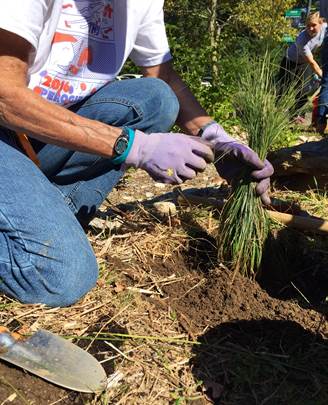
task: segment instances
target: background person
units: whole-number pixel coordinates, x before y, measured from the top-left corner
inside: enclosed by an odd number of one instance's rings
[[[328,102],[328,39],[327,32],[322,45],[321,52],[322,70],[322,74],[321,85],[318,100],[318,104],[316,122],[316,128],[319,133],[324,134],[327,126]],[[326,19],[328,18],[328,0],[320,0],[320,15]]]
[[[327,24],[317,11],[315,13],[309,14],[306,20],[306,28],[297,36],[296,41],[287,48],[286,53],[281,62],[278,78],[279,93],[287,90],[290,85],[295,85],[296,92],[294,114],[298,115],[295,122],[304,123],[305,119],[302,115],[302,109],[307,102],[309,93],[313,92],[319,87],[319,79],[315,85],[309,86],[311,77],[314,73],[318,79],[322,78],[322,69],[314,57],[315,51],[322,45],[327,27]]]
[[[257,192],[265,203],[270,202],[267,193],[272,167],[267,161],[262,162],[254,151],[228,136],[221,126],[209,117],[173,68],[163,20],[163,0],[97,0],[11,0],[0,5],[0,291],[25,303],[44,303],[51,306],[64,306],[74,303],[97,283],[98,269],[95,255],[79,222],[86,224],[122,176],[127,167],[141,168],[157,181],[175,185],[193,177],[215,158],[220,175],[230,181],[246,166],[253,168],[252,177],[257,183]],[[145,78],[121,81],[115,80],[128,56],[140,67]],[[176,121],[185,134],[175,134],[167,132]],[[25,153],[37,161],[38,167]]]

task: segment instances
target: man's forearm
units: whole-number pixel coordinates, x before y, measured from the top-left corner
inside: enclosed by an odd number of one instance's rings
[[[188,134],[195,135],[200,131],[198,130],[211,120],[211,119],[205,110],[201,106],[186,84],[182,80],[173,67],[170,61],[161,65],[144,68],[142,69],[144,77],[156,77],[165,81],[172,89],[176,95],[179,101],[180,107],[179,116],[178,114],[177,123],[181,129]]]
[[[322,77],[322,70],[318,63],[316,61],[313,56],[306,56],[305,58],[307,62],[315,74],[316,74],[320,77]]]
[[[189,133],[196,136],[202,126],[203,126],[211,120],[207,113],[201,106],[186,84],[177,76],[169,83],[171,87],[177,96],[179,101],[180,107],[179,115],[177,120],[177,124],[184,130]]]
[[[81,117],[62,107],[49,102],[31,90],[27,88],[29,60],[33,50],[31,44],[21,37],[8,31],[0,29],[0,125],[21,133],[22,132],[41,141],[58,145],[67,148],[100,155],[111,158],[115,141],[120,132],[119,128],[111,127],[102,123]]]
[[[320,77],[322,77],[322,70],[316,61],[312,61],[314,62],[310,63],[311,68],[315,74],[316,74]]]
[[[11,129],[17,132],[23,132],[32,137],[46,143],[50,143],[70,149],[96,154],[105,157],[111,157],[113,152],[113,146],[121,130],[94,120],[87,119],[72,112],[63,107],[53,104],[43,99],[32,91],[21,86],[13,87],[0,82],[0,125]]]

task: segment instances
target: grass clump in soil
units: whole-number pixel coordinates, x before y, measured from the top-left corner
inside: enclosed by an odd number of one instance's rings
[[[295,88],[291,86],[285,93],[278,97],[275,79],[274,56],[267,51],[263,57],[256,58],[248,62],[248,64],[240,78],[239,90],[235,96],[235,101],[242,125],[247,134],[248,145],[264,160],[272,144],[290,127],[290,114],[294,101]],[[262,257],[263,245],[267,237],[270,226],[268,215],[255,191],[256,184],[250,180],[249,171],[245,170],[233,185],[231,195],[222,211],[218,236],[219,248],[219,259],[234,270],[252,278],[258,273]]]

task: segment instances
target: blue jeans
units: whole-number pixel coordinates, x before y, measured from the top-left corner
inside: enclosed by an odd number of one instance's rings
[[[321,81],[321,87],[319,95],[318,106],[318,124],[326,126],[327,121],[326,116],[328,113],[328,37],[327,34],[322,44],[321,53],[322,71],[323,73]]]
[[[0,291],[24,303],[42,303],[52,306],[66,306],[75,302],[95,285],[98,275],[98,268],[95,256],[81,225],[81,221],[88,221],[124,173],[118,168],[112,166],[110,160],[90,154],[72,151],[52,145],[34,142],[41,165],[41,170],[28,158],[21,151],[12,132],[2,128],[0,132]],[[116,126],[128,126],[148,132],[167,132],[176,120],[179,108],[177,98],[170,88],[161,80],[150,78],[141,78],[110,83],[83,102],[72,108],[77,114]]]

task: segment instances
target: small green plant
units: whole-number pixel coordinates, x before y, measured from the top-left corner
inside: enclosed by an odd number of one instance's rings
[[[294,103],[294,90],[293,85],[283,94],[278,97],[275,81],[274,56],[267,50],[262,58],[254,58],[249,61],[240,78],[239,89],[235,96],[235,102],[241,123],[248,135],[248,145],[257,152],[260,158],[264,160],[272,144],[290,126],[290,113],[291,107]],[[221,216],[218,236],[219,248],[219,259],[238,272],[249,277],[254,277],[260,268],[263,246],[269,231],[269,218],[262,204],[255,191],[256,184],[250,180],[250,174],[247,170],[242,173],[233,186],[231,195],[224,207]]]

